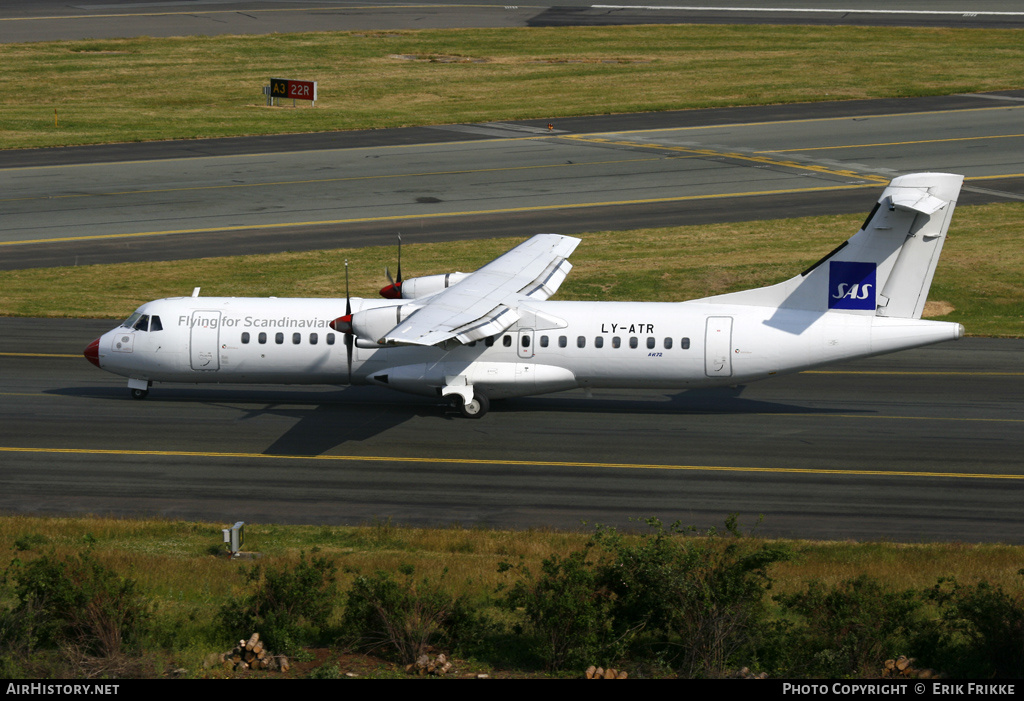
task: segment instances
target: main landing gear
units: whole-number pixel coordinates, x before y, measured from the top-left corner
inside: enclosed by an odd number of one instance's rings
[[[475,389],[465,376],[446,376],[446,385],[440,389],[440,393],[443,397],[451,399],[455,408],[466,418],[478,419],[485,415],[490,407],[489,399],[485,394]]]
[[[470,401],[466,401],[461,394],[457,394],[451,395],[456,409],[458,409],[462,416],[466,418],[479,419],[489,411],[490,403],[488,397],[481,393],[475,393]]]

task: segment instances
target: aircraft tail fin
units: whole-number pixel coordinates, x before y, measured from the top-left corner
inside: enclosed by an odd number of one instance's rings
[[[777,285],[712,297],[701,301],[714,303],[765,306],[789,309],[920,319],[963,180],[962,174],[922,173],[897,177],[887,186],[860,230],[851,238],[798,276]]]

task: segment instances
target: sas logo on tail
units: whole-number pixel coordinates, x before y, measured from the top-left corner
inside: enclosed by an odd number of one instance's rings
[[[828,309],[835,309],[872,310],[876,309],[876,265],[872,263],[849,262],[843,261],[830,261]]]

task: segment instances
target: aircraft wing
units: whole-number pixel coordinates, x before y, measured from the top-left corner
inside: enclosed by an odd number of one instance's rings
[[[422,305],[385,335],[380,342],[390,344],[434,345],[453,338],[463,343],[480,340],[504,331],[519,319],[517,308],[521,299],[544,300],[553,295],[572,267],[566,259],[579,243],[580,239],[553,234],[541,234],[533,237],[479,269],[454,285],[424,300]]]

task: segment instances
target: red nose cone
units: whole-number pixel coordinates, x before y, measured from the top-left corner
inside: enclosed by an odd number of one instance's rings
[[[97,367],[100,367],[99,356],[98,350],[100,339],[98,338],[89,344],[83,353],[84,357]]]
[[[402,295],[401,290],[401,282],[391,284],[381,289],[378,294],[387,299],[401,299]]]

